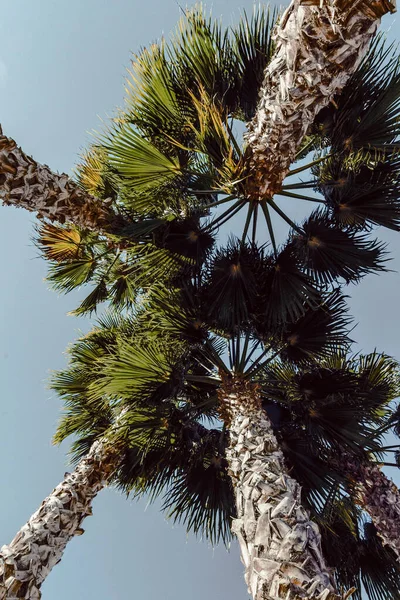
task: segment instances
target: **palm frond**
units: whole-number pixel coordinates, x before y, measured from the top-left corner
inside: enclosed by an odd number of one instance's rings
[[[255,330],[262,340],[268,340],[282,324],[295,322],[311,307],[315,308],[318,304],[318,295],[312,280],[298,268],[297,260],[290,245],[286,245],[276,256],[271,256],[267,259],[270,265],[269,273],[260,280],[260,294],[255,322]]]
[[[325,285],[333,283],[339,280],[343,280],[347,283],[357,281],[367,273],[384,271],[385,253],[385,245],[375,240],[370,240],[366,235],[338,229],[325,213],[316,210],[302,225],[303,234],[293,234],[293,246],[297,256],[307,273],[319,283]]]
[[[315,171],[318,187],[324,196],[331,215],[339,227],[353,229],[367,229],[374,225],[380,225],[396,231],[400,229],[400,203],[398,191],[400,173],[398,152],[379,152],[371,159],[371,153],[363,151],[351,156],[350,159],[335,156],[319,165]]]
[[[258,249],[254,246],[243,244],[237,240],[230,238],[227,247],[217,250],[208,266],[201,293],[202,305],[206,307],[210,321],[217,329],[231,333],[244,327],[248,326],[249,321],[256,308],[258,297],[260,281],[270,272],[269,266],[264,257],[263,251]]]
[[[115,201],[118,190],[119,182],[117,175],[109,163],[106,149],[99,143],[95,143],[86,151],[81,155],[81,159],[75,168],[76,175],[78,183],[81,187],[91,194],[99,198],[106,199],[112,197]]]
[[[105,139],[104,144],[108,152],[110,163],[131,187],[138,192],[146,191],[150,188],[156,189],[163,184],[170,183],[183,173],[177,157],[170,154],[168,156],[158,149],[153,143],[142,136],[129,125],[123,125]]]
[[[112,354],[105,355],[96,368],[97,378],[89,383],[88,390],[88,395],[93,403],[104,398],[129,401],[162,398],[175,395],[181,384],[182,375],[178,367],[180,357],[183,351],[182,345],[175,342],[174,346],[165,344],[162,340],[153,340],[147,343],[143,340],[130,340],[122,338],[117,338],[117,346]]]
[[[400,133],[398,119],[400,112],[400,79],[399,62],[394,44],[387,45],[382,35],[376,38],[371,45],[369,52],[358,69],[350,79],[340,95],[336,97],[334,103],[320,115],[319,121],[322,125],[322,133],[329,138],[330,142],[335,149],[342,151],[364,148],[376,148],[380,149],[394,143]]]
[[[51,285],[55,290],[69,292],[85,283],[89,282],[93,276],[95,263],[93,257],[85,260],[76,260],[66,263],[55,264],[50,267],[47,278]]]
[[[35,242],[45,259],[51,261],[59,263],[71,260],[84,258],[86,253],[82,240],[82,234],[78,229],[72,225],[64,225],[49,223],[46,222],[37,227],[35,233]]]
[[[244,11],[237,25],[232,28],[233,36],[233,50],[237,58],[236,60],[238,97],[238,107],[234,115],[248,122],[253,118],[259,98],[259,94],[264,78],[265,68],[270,61],[274,51],[274,44],[272,38],[272,30],[277,18],[277,10],[256,4],[250,17]]]
[[[281,339],[284,346],[280,354],[283,359],[296,363],[304,361],[317,360],[336,353],[338,349],[344,349],[348,348],[350,341],[348,337],[348,326],[351,320],[347,315],[347,309],[345,301],[346,297],[341,294],[340,290],[336,290],[325,296],[321,296],[320,304],[315,307],[309,307],[302,316],[293,324],[285,324],[281,331]]]

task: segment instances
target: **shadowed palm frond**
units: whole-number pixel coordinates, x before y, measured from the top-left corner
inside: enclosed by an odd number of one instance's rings
[[[319,296],[319,302],[314,306],[308,306],[302,316],[293,323],[287,323],[278,328],[279,341],[275,343],[280,350],[281,359],[296,363],[318,360],[325,358],[341,349],[347,349],[351,341],[348,337],[348,326],[352,319],[346,314],[348,310],[345,301],[346,297],[341,294],[340,290],[335,290],[327,294]]]
[[[271,34],[278,15],[276,9],[255,5],[250,18],[244,10],[238,25],[232,28],[234,38],[233,49],[237,57],[236,66],[238,73],[238,107],[235,112],[235,116],[248,122],[253,118],[259,98],[259,94],[264,78],[264,72],[267,65],[270,61],[274,51],[274,45]]]
[[[297,234],[293,236],[293,245],[300,263],[309,275],[322,285],[328,285],[342,279],[347,283],[357,281],[368,273],[384,271],[385,253],[385,245],[375,240],[369,240],[366,235],[338,229],[326,214],[316,210],[302,226],[303,235]]]
[[[363,515],[352,505],[348,498],[344,498],[333,507],[328,518],[318,520],[322,530],[324,555],[335,570],[336,581],[345,589],[355,588],[354,595],[355,600],[362,600],[362,584],[370,600],[379,600],[383,598],[390,600],[397,600],[400,583],[400,573],[396,559],[389,549],[383,546],[372,523],[366,521]]]
[[[372,42],[369,52],[358,69],[351,78],[341,93],[330,106],[321,113],[318,120],[322,127],[322,131],[335,149],[342,151],[364,148],[375,148],[380,149],[395,142],[400,132],[398,121],[398,117],[400,113],[400,80],[399,61],[394,44],[388,46],[382,34]]]
[[[325,199],[331,216],[339,227],[351,230],[368,230],[374,225],[380,225],[398,231],[400,227],[400,200],[398,191],[400,174],[398,152],[387,152],[379,152],[374,159],[370,160],[370,153],[363,152],[350,161],[336,156],[320,165],[315,172],[319,188]]]

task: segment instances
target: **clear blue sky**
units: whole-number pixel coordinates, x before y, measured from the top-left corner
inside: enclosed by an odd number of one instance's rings
[[[15,0],[3,4],[0,28],[0,120],[6,134],[15,138],[25,151],[56,170],[70,172],[88,138],[87,131],[100,128],[99,116],[106,117],[122,102],[124,77],[130,54],[172,29],[179,16],[179,4],[174,0],[113,0],[42,0],[33,4],[30,0]],[[45,388],[49,370],[61,368],[65,363],[64,350],[91,322],[66,316],[66,312],[77,305],[77,296],[60,297],[48,290],[45,281],[46,267],[31,242],[34,218],[21,210],[1,208],[0,251],[2,290],[0,298],[0,370],[2,385],[0,412],[0,455],[2,459],[2,491],[0,501],[0,544],[9,542],[20,527],[62,477],[66,468],[66,447],[54,448],[50,443],[60,411],[60,402]],[[155,507],[129,501],[113,490],[106,490],[96,499],[93,517],[85,522],[85,534],[71,543],[61,564],[55,568],[43,588],[44,600],[122,600],[128,598],[175,600],[246,600],[248,596],[242,578],[242,570],[236,545],[228,555],[222,547],[214,550],[167,522]],[[358,286],[350,289],[352,311],[359,324],[353,336],[364,351],[384,350],[400,359],[398,313],[400,286],[400,235],[384,233],[394,257],[391,267],[397,271],[378,277],[370,276]],[[214,15],[223,15],[226,24],[236,17],[240,8],[252,9],[252,1],[216,0],[212,5]],[[394,20],[391,16],[385,22],[386,29]],[[395,37],[393,25],[389,37]]]

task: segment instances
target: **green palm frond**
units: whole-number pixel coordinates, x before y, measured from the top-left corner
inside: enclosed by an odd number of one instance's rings
[[[152,44],[149,48],[145,48],[139,55],[135,56],[131,67],[128,71],[128,77],[126,83],[126,106],[122,114],[123,119],[134,124],[142,133],[153,139],[158,139],[161,134],[188,143],[190,139],[190,131],[187,127],[186,121],[194,111],[190,102],[176,78],[173,64],[166,56],[165,42],[158,44]]]
[[[52,265],[49,270],[47,278],[53,288],[57,291],[62,291],[69,292],[85,283],[90,281],[94,274],[95,262],[93,258],[89,258],[85,260],[75,260],[68,263],[61,263]]]
[[[99,143],[95,143],[86,151],[81,156],[81,161],[75,168],[76,175],[78,183],[82,188],[91,194],[99,198],[105,199],[110,197],[115,200],[119,185],[119,179],[109,163],[106,149]]]
[[[393,414],[388,405],[398,393],[399,379],[398,364],[388,356],[375,353],[365,356],[348,357],[343,353],[338,353],[316,363],[296,368],[292,364],[272,363],[266,368],[262,376],[262,389],[265,396],[275,409],[267,408],[274,426],[288,448],[292,446],[292,438],[305,445],[310,459],[314,455],[320,460],[325,460],[332,477],[332,455],[324,453],[328,448],[339,452],[345,447],[361,456],[366,452],[379,452],[379,447],[382,443],[381,437],[376,429],[377,425],[386,424]]]
[[[204,155],[212,164],[209,175],[210,182],[214,169],[217,175],[211,185],[217,189],[224,190],[227,194],[231,193],[231,182],[240,180],[243,174],[243,165],[240,160],[242,156],[230,127],[228,120],[229,115],[226,109],[215,102],[214,98],[208,94],[204,88],[200,87],[197,96],[191,92],[192,102],[197,114],[197,120],[196,124],[187,123],[192,128],[194,138],[193,143],[195,151]]]
[[[205,536],[214,544],[221,540],[227,544],[230,540],[230,520],[235,513],[232,489],[230,479],[227,473],[224,451],[226,442],[225,436],[220,431],[207,429],[186,413],[175,408],[173,404],[165,403],[156,407],[132,407],[124,414],[120,429],[115,436],[123,436],[128,446],[127,452],[119,470],[114,477],[114,483],[127,492],[135,496],[146,494],[153,500],[160,496],[163,501],[162,508],[172,520],[184,523],[189,531]]]
[[[90,314],[96,310],[99,304],[100,304],[107,300],[109,294],[106,282],[102,278],[99,283],[95,286],[88,296],[84,299],[78,307],[70,312],[71,315],[79,316],[83,315]]]
[[[350,342],[348,335],[348,326],[352,319],[347,316],[347,309],[344,297],[338,289],[325,296],[320,297],[320,303],[315,307],[309,307],[302,316],[293,324],[285,324],[281,331],[281,339],[284,345],[280,355],[284,359],[294,363],[325,358],[341,349],[347,349]]]
[[[260,251],[255,247],[243,244],[231,238],[226,247],[218,250],[214,255],[209,265],[201,293],[202,303],[207,308],[210,321],[217,329],[226,331],[230,333],[247,326],[251,316],[255,312],[259,289],[259,282],[265,276],[265,272],[269,273],[269,266],[264,257],[262,250]]]
[[[161,151],[149,140],[145,138],[129,125],[122,125],[113,134],[109,134],[104,143],[107,149],[110,163],[129,186],[137,192],[146,191],[151,187],[154,191],[163,184],[171,183],[175,179],[183,174],[178,158],[170,153],[168,156]]]
[[[227,545],[231,540],[232,536],[231,529],[231,521],[236,512],[231,482],[227,472],[225,459],[217,453],[214,455],[210,452],[208,456],[201,457],[197,454],[195,464],[177,474],[174,478],[168,491],[164,496],[163,510],[167,512],[167,517],[186,526],[187,531],[192,531],[197,535],[203,535],[210,540],[211,544],[216,545],[220,540]]]
[[[193,8],[187,10],[181,19],[170,46],[170,60],[175,63],[177,77],[181,82],[182,87],[186,89],[193,89],[194,85],[198,84],[204,88],[210,96],[220,102],[230,106],[235,103],[235,91],[232,85],[234,76],[235,63],[231,48],[228,32],[222,32],[221,23],[205,15],[205,11],[200,3]]]
[[[335,505],[328,518],[319,522],[322,529],[324,555],[335,570],[336,582],[345,589],[355,588],[354,596],[355,600],[362,600],[362,584],[370,600],[397,600],[400,583],[400,572],[394,556],[381,542],[372,523],[366,521],[363,515],[352,505],[348,498],[344,498]]]
[[[97,366],[97,372],[98,378],[90,383],[88,387],[88,394],[93,402],[107,397],[130,402],[137,400],[154,399],[159,396],[163,397],[174,396],[181,385],[182,375],[177,367],[184,348],[178,343],[167,345],[162,340],[152,341],[148,343],[143,340],[131,340],[119,338],[114,352],[105,356]]]

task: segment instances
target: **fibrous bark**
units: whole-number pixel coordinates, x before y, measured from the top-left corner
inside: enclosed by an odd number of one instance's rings
[[[378,464],[367,460],[363,460],[344,452],[339,461],[340,467],[350,481],[353,490],[354,498],[370,516],[379,536],[385,545],[389,546],[395,553],[400,562],[400,492],[396,486],[382,471]]]
[[[28,156],[19,148],[14,140],[3,135],[0,126],[0,200],[6,205],[12,205],[24,208],[32,212],[36,212],[38,217],[63,223],[69,222],[81,227],[99,231],[113,231],[118,222],[118,217],[110,206],[111,200],[100,200],[82,190],[68,175],[55,173],[47,166],[39,164],[32,158]]]
[[[342,597],[335,588],[331,572],[326,565],[322,553],[319,529],[301,503],[301,487],[289,474],[268,417],[262,409],[259,395],[255,386],[240,380],[225,380],[220,392],[221,414],[229,428],[230,440],[227,452],[227,457],[237,505],[237,515],[232,528],[239,541],[248,589],[254,600],[297,600],[304,599],[337,600]]]
[[[277,25],[274,34],[276,46],[275,54],[267,67],[256,114],[249,126],[247,159],[249,176],[246,185],[246,193],[249,198],[271,197],[278,191],[304,137],[318,112],[328,104],[343,88],[351,75],[360,63],[384,13],[395,11],[395,0],[293,0]]]
[[[103,439],[94,443],[86,457],[81,460],[73,472],[65,475],[64,479],[43,502],[39,508],[17,534],[11,543],[2,547],[0,551],[0,600],[11,600],[20,599],[39,600],[41,596],[40,587],[54,566],[59,562],[68,543],[74,536],[82,534],[81,524],[86,517],[92,514],[91,505],[94,498],[105,485],[118,465],[118,453]]]

